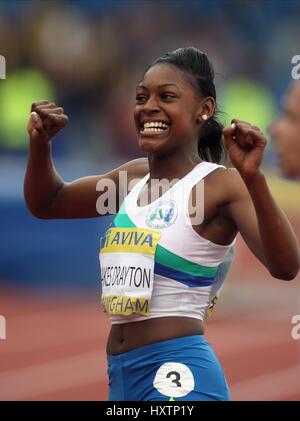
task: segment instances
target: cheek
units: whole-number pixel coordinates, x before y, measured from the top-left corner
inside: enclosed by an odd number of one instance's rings
[[[295,132],[291,126],[281,137],[278,142],[278,150],[280,154],[283,165],[287,167],[293,166],[296,164],[298,167],[298,158],[300,154],[300,133]]]
[[[133,111],[133,115],[134,121],[137,121],[139,117],[139,108],[137,107],[135,107]]]
[[[291,151],[292,150],[299,145],[300,141],[300,132],[299,128],[292,124],[290,124],[285,126],[282,130],[280,134],[281,136],[283,145]]]
[[[294,131],[291,135],[289,143],[286,144],[286,149],[289,149],[289,154],[295,159],[298,161],[299,161],[300,151],[300,130],[296,130],[298,131]]]
[[[276,123],[275,124],[273,128],[273,132],[275,136],[280,136],[287,130],[288,126],[285,121],[286,120],[281,120]]]
[[[274,125],[272,130],[272,134],[274,138],[275,142],[281,149],[286,147],[290,142],[292,137],[293,137],[293,129],[290,124],[286,124],[288,123],[284,121],[281,121]]]
[[[191,117],[190,114],[181,112],[182,113],[178,113],[178,114],[176,117],[174,127],[176,124],[176,126],[179,130],[183,132],[188,133],[192,130],[193,126],[193,122]]]

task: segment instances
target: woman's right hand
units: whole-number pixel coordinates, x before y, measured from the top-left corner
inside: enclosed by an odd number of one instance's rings
[[[68,116],[64,114],[64,108],[58,107],[55,103],[44,100],[42,101],[38,101],[33,103],[31,107],[31,114],[30,119],[28,123],[27,129],[31,139],[34,141],[48,142],[63,128],[67,125],[68,121]]]

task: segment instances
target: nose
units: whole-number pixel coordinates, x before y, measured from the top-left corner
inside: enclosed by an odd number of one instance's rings
[[[156,112],[160,110],[159,107],[157,100],[154,96],[150,96],[146,103],[144,105],[143,109],[145,113],[149,113],[150,114]]]

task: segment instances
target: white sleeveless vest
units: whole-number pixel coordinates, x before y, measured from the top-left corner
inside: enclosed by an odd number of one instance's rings
[[[137,206],[137,200],[142,189],[149,178],[149,173],[139,181],[125,198],[115,218],[111,228],[107,231],[100,253],[102,292],[102,303],[104,311],[108,313],[113,324],[133,322],[152,318],[173,316],[190,317],[202,320],[210,315],[219,295],[233,258],[233,247],[235,240],[229,245],[218,245],[198,235],[193,229],[189,215],[188,202],[193,187],[197,184],[197,202],[204,199],[203,183],[199,183],[211,172],[223,166],[203,161],[199,164],[158,199],[145,206]]]

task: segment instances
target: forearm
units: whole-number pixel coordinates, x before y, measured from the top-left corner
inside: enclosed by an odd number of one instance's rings
[[[271,194],[264,175],[260,170],[256,175],[244,180],[253,202],[257,218],[260,237],[267,266],[273,276],[284,279],[292,279],[296,276],[299,269],[299,249],[295,235],[286,216],[276,203]]]
[[[64,183],[57,173],[53,164],[51,154],[51,142],[33,141],[31,138],[29,146],[29,150],[26,173],[24,183],[24,195],[27,206],[34,215],[38,217],[43,217],[46,213],[58,192],[63,187]]]

